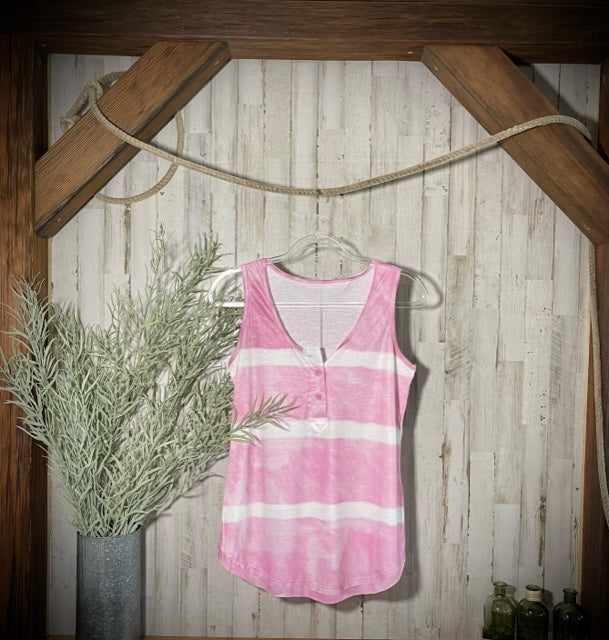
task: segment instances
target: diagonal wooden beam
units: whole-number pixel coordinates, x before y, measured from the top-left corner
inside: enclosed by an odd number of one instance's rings
[[[554,124],[532,130],[505,141],[501,145],[543,190],[590,239],[596,246],[609,243],[609,166],[583,136],[568,125]],[[491,134],[536,117],[558,113],[553,107],[498,47],[459,45],[425,46],[421,59],[434,74]]]
[[[226,44],[217,42],[161,42],[152,46],[111,88],[99,101],[99,105],[108,118],[124,130],[145,141],[150,141],[170,120],[223,66],[231,58]],[[60,138],[35,165],[35,227],[38,234],[49,238],[60,229],[137,153],[137,149],[121,141],[103,127],[88,111],[79,121]]]

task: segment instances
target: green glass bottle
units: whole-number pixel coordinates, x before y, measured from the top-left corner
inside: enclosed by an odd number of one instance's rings
[[[572,588],[565,588],[563,591],[563,601],[555,606],[553,613],[553,636],[554,640],[589,640],[589,618],[586,611],[576,601],[577,591]]]
[[[516,604],[507,594],[507,584],[504,582],[494,582],[494,593],[487,598],[484,607],[484,614],[483,637],[492,640],[514,640]]]
[[[519,603],[517,609],[517,640],[547,640],[548,636],[549,616],[548,610],[542,599],[542,592],[540,587],[536,585],[527,585],[525,589],[525,596]]]

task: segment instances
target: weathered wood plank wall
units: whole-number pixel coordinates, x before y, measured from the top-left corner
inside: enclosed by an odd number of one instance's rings
[[[217,235],[224,247],[227,265],[281,252],[302,235],[316,231],[344,236],[364,254],[420,270],[432,291],[431,308],[398,313],[402,348],[418,365],[403,434],[403,475],[407,513],[408,561],[402,580],[385,594],[353,598],[335,606],[274,598],[229,575],[215,560],[223,487],[222,478],[210,479],[147,530],[145,594],[146,634],[284,637],[448,639],[478,637],[483,603],[494,579],[506,580],[520,596],[526,583],[539,582],[556,601],[564,586],[578,584],[578,536],[587,360],[587,241],[503,151],[494,148],[468,160],[368,192],[319,201],[248,191],[181,170],[159,196],[127,209],[92,201],[52,242],[53,298],[76,303],[85,319],[104,322],[107,296],[114,285],[142,286],[151,234],[162,224],[183,247],[204,232]],[[184,109],[188,156],[247,175],[295,185],[334,185],[405,166],[483,137],[485,133],[420,62],[303,62],[234,60]],[[49,633],[70,633],[74,618],[75,535],[58,504],[59,486],[53,485]],[[598,99],[598,66],[546,65],[524,70],[561,112],[581,118],[594,132]],[[109,71],[127,68],[131,58],[51,56],[51,139],[59,137],[59,121],[85,83]],[[138,192],[156,181],[166,167],[141,153],[107,188],[112,195]],[[294,266],[301,274],[324,276],[353,268],[324,253]],[[169,148],[175,143],[174,127],[170,124],[157,139]]]

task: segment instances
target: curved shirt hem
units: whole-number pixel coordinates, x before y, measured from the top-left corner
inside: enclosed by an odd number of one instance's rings
[[[336,604],[350,597],[357,595],[371,595],[383,592],[394,586],[400,580],[405,564],[405,557],[399,564],[399,571],[378,576],[362,577],[338,591],[332,591],[322,590],[309,582],[297,582],[273,579],[264,572],[253,567],[244,567],[232,558],[226,551],[219,546],[217,556],[219,561],[229,572],[276,597],[286,598],[297,597],[307,597],[323,604]]]

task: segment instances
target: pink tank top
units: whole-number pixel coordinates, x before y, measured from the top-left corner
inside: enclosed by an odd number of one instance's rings
[[[254,431],[258,439],[250,443],[232,442],[229,451],[218,558],[229,571],[278,597],[303,596],[325,603],[335,603],[353,595],[377,593],[395,584],[401,576],[405,557],[404,515],[400,465],[401,423],[415,366],[402,355],[395,338],[395,297],[400,274],[398,267],[375,261],[357,276],[331,280],[310,280],[286,274],[265,258],[242,265],[245,304],[239,339],[228,365],[234,381],[234,401],[237,420],[262,399],[285,394],[292,408],[283,422],[283,429],[268,424]]]

